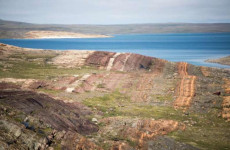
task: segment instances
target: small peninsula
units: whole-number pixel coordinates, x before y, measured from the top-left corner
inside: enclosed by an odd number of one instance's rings
[[[45,39],[54,38],[106,38],[111,36],[96,34],[86,34],[70,32],[56,31],[30,31],[25,34],[25,38],[32,39],[42,39],[47,38]]]
[[[230,56],[225,56],[227,57],[224,57],[216,59],[210,59],[206,60],[206,62],[215,63],[217,63],[225,65],[230,65]]]

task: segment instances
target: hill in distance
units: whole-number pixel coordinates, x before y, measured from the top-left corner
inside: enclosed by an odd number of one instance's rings
[[[111,35],[114,34],[139,34],[162,33],[219,33],[230,32],[230,24],[228,23],[171,23],[143,24],[139,24],[105,25],[85,25],[81,24],[77,25],[72,25],[44,24],[35,24],[20,22],[0,20],[0,38],[25,38],[26,33],[32,31],[58,31],[78,33],[85,34]]]

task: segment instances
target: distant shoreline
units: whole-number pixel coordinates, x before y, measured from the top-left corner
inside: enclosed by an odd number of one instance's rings
[[[226,65],[230,66],[230,54],[229,56],[223,57],[216,59],[209,59],[205,60],[205,62],[214,63],[223,64],[221,65]]]
[[[53,39],[70,38],[108,38],[112,36],[97,34],[85,34],[72,32],[56,31],[30,31],[26,33],[23,39]]]
[[[144,34],[132,35],[126,34],[128,35],[111,35],[114,37],[108,38],[90,38],[80,39],[82,38],[45,39],[0,39],[0,42],[26,48],[46,49],[59,50],[92,50],[99,51],[122,52],[133,53],[165,59],[169,61],[179,62],[180,61],[187,62],[196,65],[201,66],[205,66],[221,68],[230,68],[230,65],[225,65],[214,63],[208,63],[204,60],[215,58],[219,58],[216,56],[225,56],[230,55],[228,51],[230,48],[229,44],[227,40],[230,36],[230,34],[224,35],[216,35],[196,34],[189,34],[183,35],[179,34],[171,35],[164,35],[164,36],[153,34]],[[223,51],[218,49],[219,45],[223,47]],[[217,39],[217,43],[213,44],[209,44],[216,41]],[[47,36],[51,38],[51,35]],[[58,35],[60,37],[64,35]],[[198,49],[195,52],[194,49]]]
[[[90,35],[100,35],[100,37],[111,37],[108,35],[125,34],[170,34],[177,33],[175,34],[182,33],[230,33],[230,23],[158,23],[128,24],[101,25],[91,24],[74,24],[70,25],[66,24],[34,24],[21,22],[2,20],[0,18],[0,39],[24,39],[26,34],[31,31],[44,31],[65,32],[69,32]],[[81,37],[84,38],[86,37]]]

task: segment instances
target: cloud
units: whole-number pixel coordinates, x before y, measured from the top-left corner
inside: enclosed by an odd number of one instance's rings
[[[230,5],[230,0],[140,0],[71,0],[41,0],[37,1],[31,0],[0,0],[0,18],[10,20],[23,21],[35,23],[49,23],[82,24],[116,24],[139,23],[149,23],[172,22],[210,22],[230,22],[230,9],[228,8]]]

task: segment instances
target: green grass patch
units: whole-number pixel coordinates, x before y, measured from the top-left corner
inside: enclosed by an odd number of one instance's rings
[[[82,102],[89,107],[94,108],[95,108],[100,111],[104,112],[104,117],[111,116],[126,116],[135,117],[150,118],[163,119],[161,118],[174,119],[181,119],[181,111],[177,111],[175,110],[171,107],[152,106],[147,104],[143,105],[142,103],[135,103],[131,101],[129,97],[117,91],[114,92],[109,94],[107,94],[101,97],[97,97],[86,99]]]
[[[91,67],[71,68],[57,68],[57,66],[49,64],[39,62],[19,61],[8,61],[5,63],[9,64],[7,68],[4,68],[6,70],[0,72],[0,78],[20,78],[25,79],[29,78],[38,79],[50,79],[62,76],[77,75],[75,74],[81,75],[87,73],[96,73],[101,71],[95,68]],[[3,66],[0,66],[0,70],[4,69],[3,68]]]
[[[54,150],[62,150],[62,148],[61,143],[57,143],[54,147]]]
[[[13,58],[27,60],[40,59],[49,60],[55,57],[56,56],[58,55],[55,53],[50,52],[52,53],[41,53],[43,52],[38,53],[34,52],[36,53],[31,53],[31,52],[29,53],[15,53],[9,56],[9,58]]]
[[[99,84],[98,83],[97,88],[105,88],[105,85],[103,84]]]
[[[83,103],[89,107],[94,108],[105,113],[105,116],[116,116],[121,115],[118,107],[122,105],[124,104],[122,103],[126,103],[130,101],[130,99],[126,96],[117,91],[114,92],[110,94],[107,94],[102,97],[96,97],[84,100]]]
[[[81,75],[85,74],[86,73],[93,73],[102,72],[102,70],[98,70],[97,68],[86,66],[84,66],[80,68],[58,68],[57,66],[50,64],[46,63],[54,57],[58,55],[57,54],[52,52],[43,52],[45,53],[32,52],[28,53],[26,52],[24,53],[15,53],[6,58],[5,58],[1,60],[0,71],[0,78],[20,78],[25,79],[29,78],[38,79],[50,79],[55,78],[60,76]]]
[[[46,133],[44,134],[48,134],[52,133],[53,129],[48,127],[41,130],[44,132]]]
[[[186,124],[187,125],[185,131],[180,131],[171,133],[170,136],[181,142],[184,142],[192,145],[201,149],[216,150],[223,149],[230,149],[230,124],[226,122],[221,118],[218,118],[216,114],[216,113],[211,112],[213,113],[203,114],[192,114],[188,116],[186,120],[189,120],[190,123]],[[195,125],[190,122],[194,122],[195,120]]]
[[[173,96],[171,95],[165,95],[155,94],[157,95],[152,95],[153,98],[158,100],[161,101],[172,101],[173,100]]]
[[[217,112],[214,111],[207,114],[194,113],[194,112],[185,113],[180,110],[176,110],[172,107],[160,106],[152,106],[147,104],[139,103],[133,103],[129,98],[122,94],[116,91],[110,94],[108,94],[102,97],[98,97],[84,100],[84,104],[90,107],[95,108],[105,113],[104,117],[117,116],[127,117],[134,118],[136,117],[144,119],[144,118],[165,119],[178,121],[182,123],[184,122],[186,126],[185,131],[178,131],[174,132],[169,135],[170,136],[181,142],[185,142],[201,149],[230,149],[230,124],[226,122],[221,118],[217,118]],[[114,141],[115,140],[126,140],[119,137],[115,137]],[[130,143],[130,145],[135,145],[135,143]],[[121,104],[123,105],[121,108]]]

